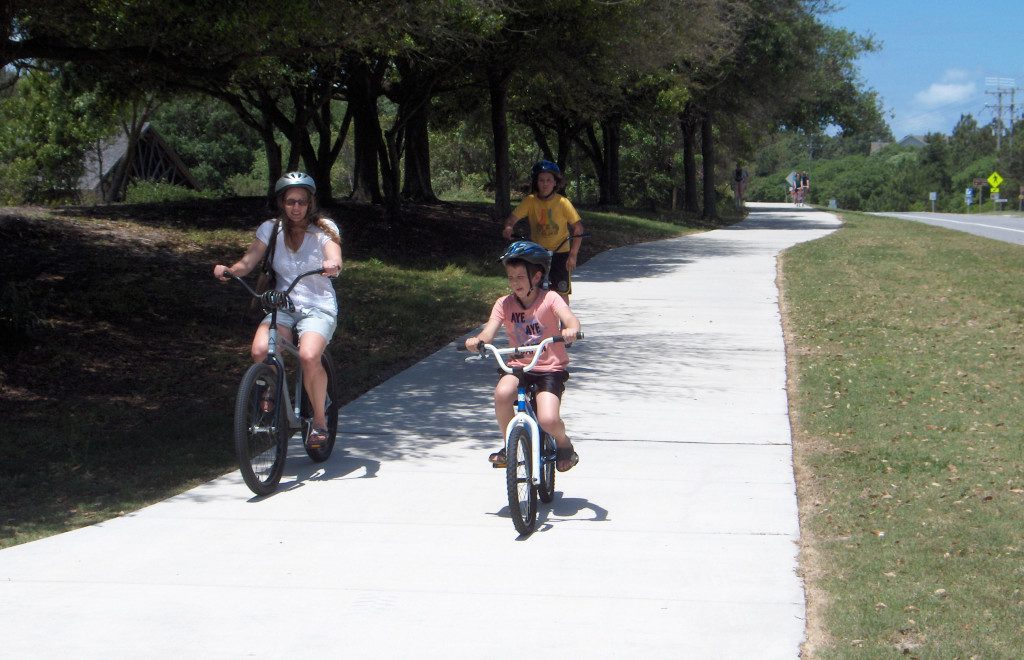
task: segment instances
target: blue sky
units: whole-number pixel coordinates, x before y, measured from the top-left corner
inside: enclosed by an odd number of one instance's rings
[[[881,97],[887,120],[897,140],[908,134],[939,132],[949,135],[961,114],[971,114],[982,124],[989,124],[997,112],[985,106],[996,104],[995,86],[986,85],[986,78],[1010,78],[1021,91],[1016,92],[1014,117],[1020,120],[1024,106],[1024,0],[996,0],[992,2],[971,2],[947,0],[837,0],[840,11],[822,17],[826,23],[864,35],[873,35],[881,44],[880,51],[860,57],[858,64],[865,86],[876,90]],[[1003,105],[1009,105],[1009,94],[1003,96]]]

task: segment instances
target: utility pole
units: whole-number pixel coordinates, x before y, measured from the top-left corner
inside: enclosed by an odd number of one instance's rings
[[[996,147],[997,153],[1001,148],[1002,137],[1006,129],[1006,123],[1004,123],[1004,110],[1009,110],[1009,141],[1011,148],[1013,141],[1013,131],[1015,107],[1015,92],[1024,90],[1015,87],[1016,83],[1013,78],[993,77],[986,77],[986,87],[995,87],[994,91],[986,90],[986,94],[996,96],[996,104],[986,104],[987,109],[994,110],[996,141]],[[1004,104],[1003,98],[1008,95],[1010,100],[1008,106]]]

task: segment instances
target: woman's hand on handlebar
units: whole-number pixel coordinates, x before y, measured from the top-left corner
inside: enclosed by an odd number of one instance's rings
[[[334,277],[340,274],[341,268],[340,262],[332,259],[325,259],[322,264],[323,274],[328,277]]]
[[[229,268],[220,264],[214,265],[213,273],[214,277],[223,282],[229,281],[231,272]]]

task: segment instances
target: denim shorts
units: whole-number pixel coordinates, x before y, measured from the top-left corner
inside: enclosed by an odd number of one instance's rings
[[[335,316],[325,311],[315,308],[302,308],[294,312],[278,311],[278,325],[290,329],[295,328],[299,337],[306,332],[311,331],[323,336],[329,343],[337,327],[337,321]],[[269,325],[271,321],[271,316],[269,313],[260,323]]]

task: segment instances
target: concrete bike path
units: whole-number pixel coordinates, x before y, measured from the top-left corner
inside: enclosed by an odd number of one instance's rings
[[[775,265],[780,250],[835,230],[839,222],[829,214],[779,205],[755,208],[748,221],[728,229],[609,251],[578,270],[574,306],[588,337],[572,350],[575,367],[564,405],[565,420],[582,458],[579,467],[557,477],[555,502],[541,506],[538,532],[518,539],[508,514],[502,471],[489,469],[484,456],[500,444],[489,403],[495,370],[487,363],[467,363],[448,346],[342,409],[342,438],[331,460],[315,466],[294,446],[278,493],[254,499],[235,472],[148,508],[94,526],[0,551],[0,640],[8,657],[440,657],[617,657],[797,657],[804,630],[804,595],[796,570],[798,530]]]

